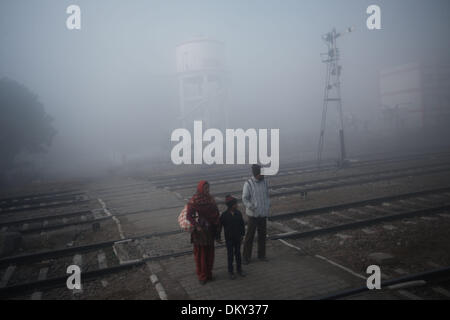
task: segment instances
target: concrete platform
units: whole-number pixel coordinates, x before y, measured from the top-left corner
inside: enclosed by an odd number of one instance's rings
[[[118,214],[122,228],[126,237],[131,237],[143,234],[156,233],[175,230],[179,227],[177,221],[178,216],[185,202],[181,200],[173,193],[163,189],[159,189],[151,185],[134,180],[127,181],[126,183],[120,180],[116,181],[110,181],[108,180],[95,186],[97,188],[111,188],[110,191],[97,192],[92,187],[91,194],[97,198],[102,199],[112,214]],[[123,216],[119,216],[122,214],[132,213],[137,212],[140,213]],[[126,189],[121,189],[122,184]],[[131,187],[126,186],[131,184]]]
[[[278,241],[267,241],[267,252],[268,262],[253,261],[248,265],[242,267],[248,276],[242,278],[237,276],[235,280],[229,280],[228,275],[225,248],[216,249],[215,264],[213,274],[217,279],[204,285],[200,285],[195,272],[195,265],[193,255],[186,256],[160,261],[160,265],[165,270],[165,274],[170,276],[187,294],[190,299],[209,300],[228,300],[232,299],[243,300],[247,299],[266,300],[286,300],[311,299],[328,293],[364,285],[364,281],[332,265],[311,256],[306,256]]]

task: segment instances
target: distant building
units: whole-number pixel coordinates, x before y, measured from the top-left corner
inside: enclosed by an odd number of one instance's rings
[[[226,127],[227,117],[225,103],[227,92],[227,80],[225,64],[224,44],[218,41],[206,38],[198,38],[180,44],[176,49],[176,59],[179,90],[180,118],[183,126],[192,125],[194,120],[202,120],[206,127],[212,127],[217,128]]]
[[[383,112],[385,124],[395,129],[420,128],[448,126],[450,123],[450,64],[443,65],[413,63],[382,70],[380,73],[380,93],[381,105]]]

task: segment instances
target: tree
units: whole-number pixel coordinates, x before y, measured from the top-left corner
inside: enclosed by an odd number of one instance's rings
[[[13,80],[4,78],[0,79],[0,182],[5,173],[13,167],[15,158],[21,153],[37,153],[46,152],[50,146],[52,139],[56,132],[52,125],[52,118],[45,111],[37,96],[24,86]]]

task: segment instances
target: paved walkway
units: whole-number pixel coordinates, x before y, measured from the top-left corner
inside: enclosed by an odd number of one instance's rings
[[[268,299],[281,300],[314,298],[328,293],[363,285],[363,281],[332,265],[310,256],[306,256],[278,241],[268,241],[267,250],[268,262],[253,261],[248,265],[242,267],[247,274],[245,278],[237,277],[234,281],[228,278],[225,247],[216,249],[216,254],[214,270],[215,281],[209,282],[205,285],[200,285],[196,276],[193,255],[184,256],[159,262],[169,276],[178,283],[191,299],[210,300],[251,299],[263,300]]]

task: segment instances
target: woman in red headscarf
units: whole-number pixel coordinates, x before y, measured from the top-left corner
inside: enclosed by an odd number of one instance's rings
[[[209,183],[203,180],[199,182],[196,193],[192,197],[187,206],[187,218],[192,224],[194,226],[194,230],[191,234],[191,241],[194,246],[194,253],[196,265],[196,271],[201,284],[205,284],[208,280],[212,280],[212,271],[214,260],[214,240],[218,240],[219,234],[219,230],[220,216],[219,211],[214,199],[209,193]]]

